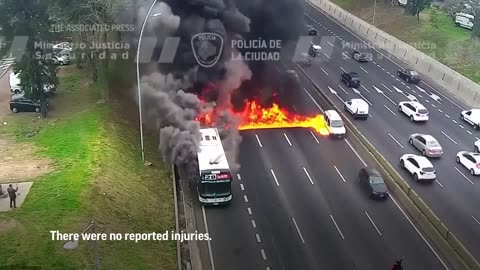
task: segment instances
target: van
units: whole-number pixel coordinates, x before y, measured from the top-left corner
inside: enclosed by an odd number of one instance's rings
[[[328,130],[331,136],[335,137],[342,138],[346,135],[346,129],[345,129],[343,121],[337,111],[332,110],[328,110],[324,112],[325,123]]]
[[[12,93],[17,94],[21,93],[22,91],[20,87],[20,80],[18,74],[15,74],[12,70],[9,76],[9,81],[10,89]]]
[[[354,118],[360,118],[367,119],[369,116],[369,106],[367,102],[362,99],[352,99],[350,100],[345,102],[345,110],[352,114]]]
[[[463,27],[469,29],[473,29],[474,20],[474,16],[470,14],[464,13],[458,13],[456,14],[455,15],[455,24],[461,27]]]

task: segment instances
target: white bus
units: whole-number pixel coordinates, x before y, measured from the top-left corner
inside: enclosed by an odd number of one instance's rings
[[[227,204],[232,200],[231,186],[232,176],[219,134],[217,128],[206,128],[200,130],[201,134],[200,148],[197,154],[199,171],[199,176],[197,184],[197,191],[200,203],[211,205]]]
[[[474,21],[474,15],[469,14],[465,13],[457,13],[455,16],[455,24],[456,24],[461,27],[463,27],[469,29],[473,29]]]

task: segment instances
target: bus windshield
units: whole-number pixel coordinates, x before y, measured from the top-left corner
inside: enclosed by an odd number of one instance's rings
[[[231,183],[229,182],[220,182],[216,183],[200,183],[198,189],[200,196],[205,197],[225,197],[230,195],[231,193]]]

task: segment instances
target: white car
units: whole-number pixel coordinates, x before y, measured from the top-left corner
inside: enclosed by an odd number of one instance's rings
[[[415,181],[425,180],[434,181],[436,180],[436,172],[432,164],[426,157],[412,154],[403,154],[400,159],[400,163],[401,167],[405,168],[413,177]]]
[[[55,55],[51,57],[52,62],[55,64],[61,65],[65,65],[69,64],[69,56],[67,55]]]
[[[458,151],[456,158],[456,162],[463,165],[464,167],[468,169],[471,175],[480,175],[480,154],[478,153],[471,152],[465,151],[460,151],[459,153]]]
[[[369,106],[367,102],[362,99],[352,99],[350,100],[345,102],[344,108],[349,112],[356,118],[362,118],[367,119],[369,115]]]
[[[338,113],[334,110],[328,110],[324,112],[324,117],[326,126],[331,136],[340,138],[345,137],[346,133],[346,130],[343,121]]]
[[[52,49],[57,50],[67,50],[71,51],[73,49],[70,46],[69,42],[63,42],[56,44],[52,46]]]
[[[427,109],[420,103],[415,101],[402,101],[404,102],[399,102],[398,107],[398,111],[402,112],[409,117],[412,122],[415,121],[428,121],[429,119],[429,113]]]
[[[480,140],[478,140],[474,142],[474,150],[476,153],[480,153]]]
[[[461,112],[461,114],[460,118],[470,124],[475,128],[473,129],[478,129],[480,126],[480,109],[472,109],[470,110],[466,110]]]

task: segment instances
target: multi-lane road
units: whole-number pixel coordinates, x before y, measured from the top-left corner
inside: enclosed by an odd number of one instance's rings
[[[372,49],[367,50],[375,56],[371,63],[359,63],[349,58],[351,51],[345,44],[363,45],[362,41],[335,22],[329,19],[311,5],[305,4],[305,14],[307,22],[315,25],[319,32],[316,42],[320,42],[323,36],[335,36],[335,41],[323,42],[325,50],[329,52],[322,63],[316,63],[309,68],[304,69],[323,92],[342,109],[342,101],[354,98],[363,98],[370,103],[370,118],[366,121],[356,121],[356,126],[387,159],[400,170],[405,178],[434,211],[468,248],[476,258],[480,258],[480,212],[476,206],[480,203],[479,177],[471,176],[467,170],[455,162],[456,152],[463,150],[473,151],[473,144],[480,136],[472,127],[460,120],[460,112],[468,107],[456,100],[437,85],[425,78],[426,83],[422,82],[418,86],[410,85],[398,79],[396,73],[402,63],[387,58]],[[424,185],[415,183],[410,176],[399,168],[399,157],[405,153],[420,154],[408,142],[408,135],[419,132],[432,135],[440,142],[444,149],[444,156],[440,159],[432,159],[438,178],[434,184]],[[407,101],[414,97],[429,110],[430,120],[424,124],[411,123],[398,109],[398,102]],[[339,76],[344,71],[355,71],[360,75],[362,86],[356,91],[339,83]]]
[[[359,187],[357,177],[359,168],[375,166],[365,154],[353,148],[349,140],[332,140],[307,129],[244,130],[240,154],[241,169],[232,186],[235,197],[230,207],[201,209],[196,214],[207,224],[212,240],[202,251],[205,269],[389,269],[396,258],[404,256],[406,269],[447,269],[445,262],[410,220],[394,198],[382,202],[370,200]],[[322,44],[321,61],[303,68],[307,75],[299,72],[303,90],[293,105],[297,113],[312,115],[329,108],[316,89],[323,91],[339,108],[343,108],[343,101],[353,98],[363,98],[370,104],[370,117],[365,121],[354,121],[358,128],[370,141],[402,174],[411,185],[476,257],[480,257],[480,250],[476,244],[480,238],[480,212],[474,207],[478,201],[478,179],[469,175],[464,168],[455,163],[455,154],[461,150],[471,150],[478,134],[469,126],[459,120],[460,110],[467,108],[429,80],[416,86],[407,84],[397,79],[398,64],[370,48],[375,58],[370,63],[360,64],[349,58],[351,51],[344,44],[364,44],[361,40],[306,2],[305,7],[305,20],[316,27],[319,33],[314,42]],[[418,153],[408,143],[408,135],[417,132],[431,134],[442,143],[445,154],[443,158],[432,161],[437,171],[438,180],[431,184],[418,184],[398,166],[400,156],[405,153]],[[430,120],[425,124],[414,124],[398,111],[398,103],[415,97],[430,110]],[[341,84],[338,79],[343,71],[354,71],[361,75],[362,86],[356,91]],[[278,70],[300,68],[285,61]]]

